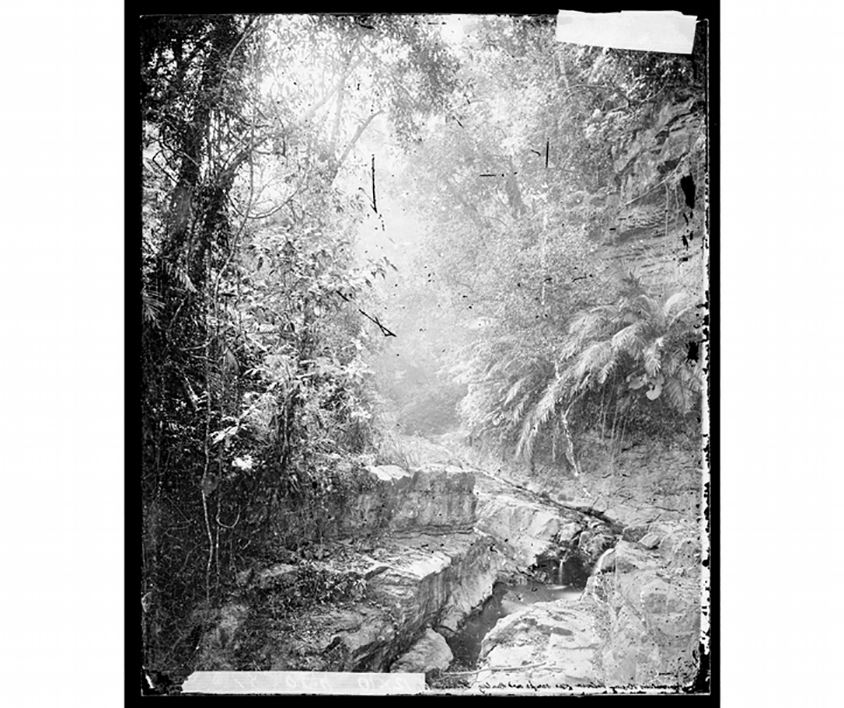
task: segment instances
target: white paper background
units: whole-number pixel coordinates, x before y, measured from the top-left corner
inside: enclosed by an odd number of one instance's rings
[[[122,704],[123,670],[123,28],[121,4],[104,0],[71,4],[6,3],[0,17],[2,84],[0,175],[0,307],[2,311],[0,453],[4,475],[1,497],[0,690],[5,706],[113,706]],[[842,250],[841,10],[826,0],[795,3],[751,1],[726,4],[722,11],[722,146],[721,351],[722,705],[834,705],[841,668],[841,525],[844,424],[840,362],[844,352]]]

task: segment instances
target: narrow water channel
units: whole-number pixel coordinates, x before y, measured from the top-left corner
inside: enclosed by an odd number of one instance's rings
[[[501,618],[532,604],[563,599],[577,600],[581,595],[584,588],[565,585],[554,585],[536,581],[517,584],[497,583],[493,589],[493,593],[480,608],[468,617],[460,630],[448,641],[456,662],[468,666],[473,666],[477,663],[483,639]]]

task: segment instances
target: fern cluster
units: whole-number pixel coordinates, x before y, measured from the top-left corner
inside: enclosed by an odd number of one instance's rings
[[[571,317],[565,337],[544,347],[513,335],[477,344],[460,370],[469,392],[460,405],[463,419],[475,436],[491,439],[514,450],[516,456],[531,460],[539,440],[548,441],[555,452],[557,438],[562,434],[570,464],[576,470],[570,430],[575,427],[582,429],[588,406],[582,404],[598,399],[605,410],[611,400],[617,412],[630,416],[649,417],[648,408],[661,398],[668,406],[659,406],[660,413],[681,418],[690,414],[700,398],[703,382],[701,306],[688,292],[679,291],[662,298],[646,290],[638,279],[631,275],[623,279],[616,301],[584,309]],[[593,414],[589,423],[597,423]]]
[[[703,379],[703,362],[700,356],[701,330],[697,315],[702,308],[688,292],[678,291],[661,300],[645,290],[639,280],[630,274],[623,282],[619,298],[612,304],[595,306],[576,315],[572,320],[555,362],[555,374],[536,403],[524,417],[516,452],[530,457],[537,436],[555,412],[560,412],[565,426],[568,411],[586,393],[606,387],[612,378],[616,395],[643,393],[648,400],[655,402],[664,392],[669,405],[683,417],[690,413],[701,392]]]

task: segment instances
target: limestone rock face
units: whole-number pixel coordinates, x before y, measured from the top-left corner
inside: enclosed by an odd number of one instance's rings
[[[273,533],[281,545],[290,547],[305,539],[318,538],[322,540],[350,538],[394,532],[468,530],[473,527],[477,500],[473,492],[475,479],[472,474],[454,465],[429,463],[417,468],[408,469],[394,465],[370,466],[349,474],[344,487],[336,489],[316,504],[309,498],[282,500],[275,518]]]
[[[558,535],[563,525],[559,512],[553,508],[519,500],[508,494],[502,493],[493,495],[483,496],[479,512],[478,528],[508,546],[509,555],[521,566],[526,567],[533,565],[537,558],[547,553],[557,545]]]
[[[579,455],[583,471],[582,479],[563,476],[557,468],[537,469],[528,486],[533,492],[548,495],[552,500],[601,513],[624,527],[623,537],[638,541],[654,520],[677,521],[699,518],[702,494],[701,471],[703,462],[700,451],[687,444],[657,441],[642,442],[614,456],[599,438],[584,435],[580,441]]]
[[[615,549],[615,557],[608,565],[613,569],[592,577],[586,591],[603,600],[607,606],[610,631],[602,651],[605,681],[609,686],[656,685],[683,686],[693,682],[698,668],[697,653],[700,637],[700,582],[699,567],[687,558],[673,556],[622,541]]]
[[[481,533],[416,534],[388,541],[370,555],[360,553],[346,559],[318,564],[321,571],[338,576],[353,574],[364,587],[360,596],[313,606],[282,621],[274,616],[272,604],[251,606],[238,599],[222,609],[220,622],[203,637],[198,665],[199,670],[242,670],[249,669],[280,670],[385,671],[430,626],[446,633],[455,631],[461,621],[490,595],[503,563],[501,556],[490,551],[492,540]],[[281,597],[294,590],[296,579],[287,565],[281,564],[256,575],[252,587]]]
[[[431,629],[427,629],[420,638],[410,649],[391,665],[390,673],[429,673],[435,670],[445,670],[454,658],[452,652],[443,636]]]
[[[500,621],[484,640],[475,689],[543,686],[558,689],[601,686],[621,688],[666,687],[678,688],[692,684],[697,674],[701,608],[699,532],[694,524],[656,522],[629,534],[627,538],[602,554],[579,602],[563,600],[531,605]]]
[[[475,520],[476,498],[473,493],[474,476],[454,466],[430,464],[414,470],[407,470],[393,465],[373,466],[368,471],[373,483],[370,489],[350,499],[339,521],[340,536],[375,530],[396,531],[438,529],[471,528]]]
[[[296,565],[282,563],[238,577],[238,593],[221,611],[220,620],[201,642],[199,668],[383,671],[430,626],[447,633],[455,631],[462,620],[492,593],[492,588],[506,561],[492,550],[493,539],[472,530],[477,516],[473,474],[450,464],[427,464],[411,471],[391,464],[368,468],[359,492],[347,498],[345,507],[336,512],[329,536],[353,538],[372,531],[382,534],[382,542],[368,554],[347,548],[346,557],[310,563],[310,572],[343,587],[357,588],[355,596],[308,604],[300,613],[274,611],[290,597],[297,598],[308,580]]]
[[[691,460],[671,450],[655,454],[646,450],[617,461],[618,476],[607,478],[607,511],[594,515],[599,497],[596,493],[581,504],[556,488],[554,496],[533,493],[501,479],[440,463],[409,470],[391,465],[369,468],[370,483],[351,499],[335,524],[338,533],[351,539],[369,529],[386,530],[376,545],[337,541],[323,561],[296,564],[280,563],[238,576],[238,589],[201,640],[198,666],[200,670],[430,671],[445,668],[452,659],[447,645],[468,615],[492,595],[495,583],[534,566],[565,564],[561,551],[575,551],[590,577],[581,598],[526,604],[506,594],[507,613],[484,638],[474,687],[484,689],[541,686],[549,688],[683,686],[695,679],[700,632],[700,529],[693,521]],[[315,576],[349,593],[303,604],[301,611],[276,611]],[[622,474],[639,463],[636,477]],[[659,497],[659,510],[645,502]],[[626,503],[637,513],[625,514]]]
[[[543,497],[514,485],[505,480],[479,474],[477,486],[478,503],[476,528],[495,539],[497,549],[510,560],[512,569],[524,569],[560,558],[571,549],[590,567],[615,538],[614,531],[602,521],[561,504],[547,496]]]
[[[605,256],[615,263],[620,273],[632,270],[647,282],[684,288],[703,295],[702,266],[708,184],[706,170],[706,129],[704,103],[695,98],[679,99],[665,103],[652,117],[651,121],[633,137],[627,150],[615,163],[619,191],[616,204],[607,203],[606,208],[613,216],[602,240]],[[684,180],[694,197],[691,205],[680,182]]]
[[[481,650],[479,671],[472,686],[479,690],[513,687],[539,687],[553,689],[564,689],[571,686],[597,686],[602,684],[600,661],[603,639],[599,626],[601,609],[594,599],[586,598],[575,602],[561,601],[535,604],[500,621],[486,637]]]
[[[614,544],[619,530],[603,520],[577,510],[564,506],[547,496],[542,497],[510,484],[504,480],[479,475],[477,493],[479,497],[476,528],[494,538],[496,550],[509,561],[505,568],[515,574],[530,568],[544,575],[551,584],[582,584],[602,553]]]

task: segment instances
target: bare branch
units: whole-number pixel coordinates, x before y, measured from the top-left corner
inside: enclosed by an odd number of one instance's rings
[[[359,125],[354,135],[344,150],[337,163],[337,170],[339,170],[350,152],[368,126],[374,119],[384,111],[380,109],[371,115]]]

